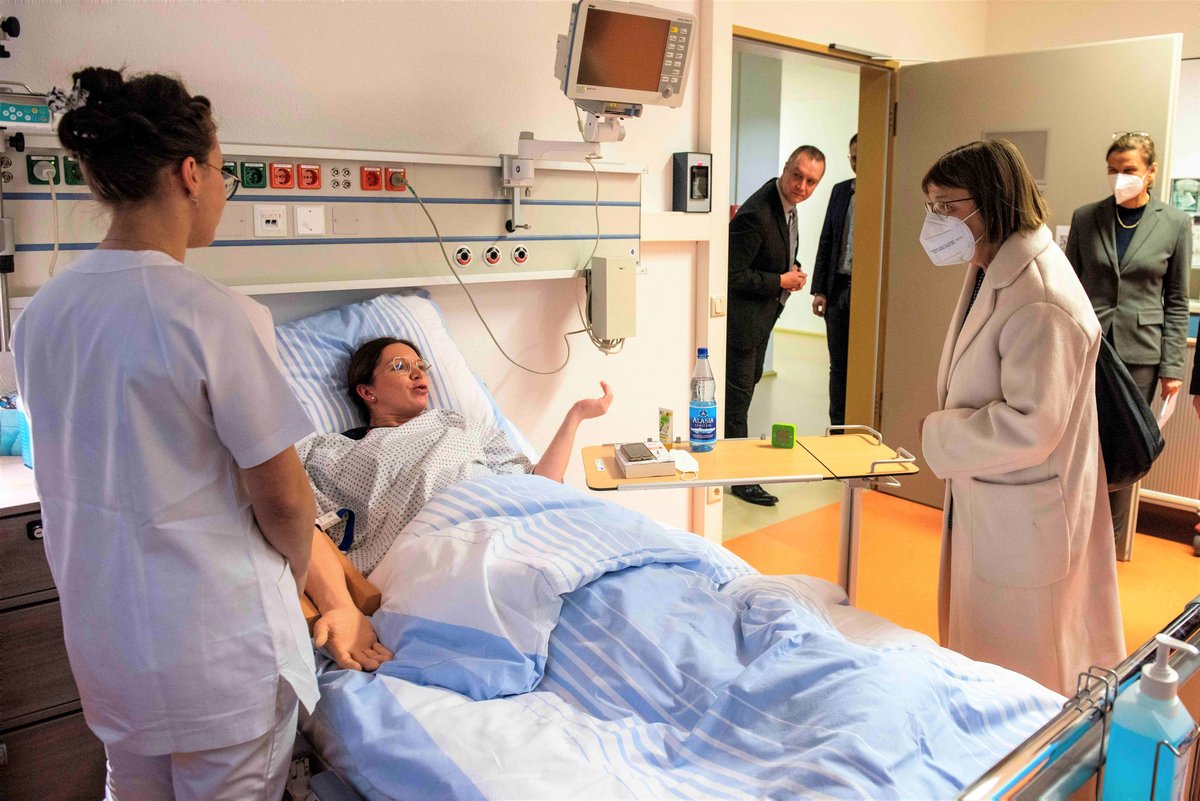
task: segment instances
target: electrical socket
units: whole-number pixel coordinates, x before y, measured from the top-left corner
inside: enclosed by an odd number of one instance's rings
[[[722,501],[723,494],[723,490],[721,486],[711,486],[706,488],[706,504],[714,504]]]

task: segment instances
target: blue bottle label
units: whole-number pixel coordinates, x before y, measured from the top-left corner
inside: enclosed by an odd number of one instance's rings
[[[715,442],[716,424],[715,404],[713,407],[700,407],[692,406],[690,410],[690,440],[700,442]]]

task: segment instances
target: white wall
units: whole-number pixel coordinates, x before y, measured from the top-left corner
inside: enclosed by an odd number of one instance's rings
[[[779,165],[799,146],[806,143],[818,147],[826,155],[826,171],[820,183],[811,196],[798,207],[798,260],[812,279],[819,239],[832,188],[836,183],[854,177],[848,161],[848,142],[857,129],[858,113],[859,69],[816,57],[788,54],[783,63],[781,95]],[[812,313],[810,287],[806,288],[790,300],[776,324],[776,328],[825,335],[825,322]]]
[[[986,29],[989,2],[973,0],[716,0],[729,6],[733,24],[825,45],[836,43],[901,59],[941,60],[982,55],[985,51]]]
[[[734,144],[731,159],[730,205],[739,205],[762,186],[765,181],[779,174],[781,162],[777,160],[781,140],[780,103],[782,64],[777,56],[746,52],[740,47],[734,50],[733,92],[734,96],[732,135]]]
[[[1184,33],[1183,58],[1200,56],[1200,4],[1191,0],[1024,0],[988,0],[985,47],[988,54],[1006,53],[1169,33]]]
[[[532,130],[539,138],[578,140],[574,113],[552,76],[556,35],[567,32],[569,2],[473,2],[139,3],[105,4],[77,2],[35,4],[0,2],[0,15],[17,15],[23,28],[20,38],[6,43],[14,57],[4,61],[4,78],[22,80],[34,87],[68,86],[71,71],[85,65],[128,66],[131,71],[166,71],[182,75],[191,89],[212,99],[224,142],[382,149],[484,155],[514,152],[520,130]],[[572,401],[597,392],[600,377],[610,381],[617,397],[608,417],[582,426],[577,444],[641,438],[656,433],[657,407],[672,406],[683,419],[693,358],[695,249],[693,244],[645,244],[641,253],[648,273],[639,279],[638,333],[619,356],[605,357],[574,336],[572,361],[562,373],[547,377],[530,375],[508,365],[489,340],[458,288],[444,286],[433,291],[470,363],[488,382],[502,407],[538,447],[547,444]],[[542,368],[558,364],[564,354],[560,332],[578,328],[575,281],[490,285],[478,294],[492,329],[515,357]],[[670,153],[695,149],[697,136],[696,92],[679,109],[647,108],[642,119],[628,122],[626,141],[604,146],[607,160],[647,166],[642,200],[648,213],[670,209]],[[683,493],[613,493],[612,498],[680,527],[689,525],[688,503]],[[659,0],[658,4],[695,12],[698,3]],[[337,304],[341,296],[304,300],[305,307]],[[567,480],[582,487],[582,468],[575,459]],[[270,302],[287,315],[288,298]],[[699,83],[696,65],[688,80]]]

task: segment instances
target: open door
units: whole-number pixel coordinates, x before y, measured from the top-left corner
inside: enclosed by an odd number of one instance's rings
[[[892,144],[890,244],[885,268],[886,300],[879,421],[886,441],[920,454],[917,423],[937,406],[936,382],[940,353],[965,274],[965,266],[933,267],[917,239],[925,216],[920,179],[939,156],[959,145],[986,138],[1010,138],[1018,145],[1038,180],[1050,208],[1050,230],[1069,225],[1073,209],[1107,195],[1105,153],[1115,131],[1149,131],[1159,150],[1159,184],[1154,191],[1166,200],[1169,151],[1183,37],[1175,34],[1042,51],[926,64],[901,68]],[[921,460],[922,474],[907,478],[894,494],[939,508],[943,501],[943,484]]]

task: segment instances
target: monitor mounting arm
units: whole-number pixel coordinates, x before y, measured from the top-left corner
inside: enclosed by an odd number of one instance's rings
[[[623,140],[625,132],[620,121],[626,114],[619,115],[590,109],[581,104],[587,111],[587,117],[582,130],[585,141],[579,142],[536,140],[532,132],[524,131],[519,135],[517,155],[501,154],[502,187],[512,192],[512,217],[506,223],[506,229],[510,234],[518,229],[530,229],[530,224],[520,222],[520,200],[523,193],[533,185],[535,176],[535,161],[551,158],[562,161],[588,161],[602,157],[600,142]]]

